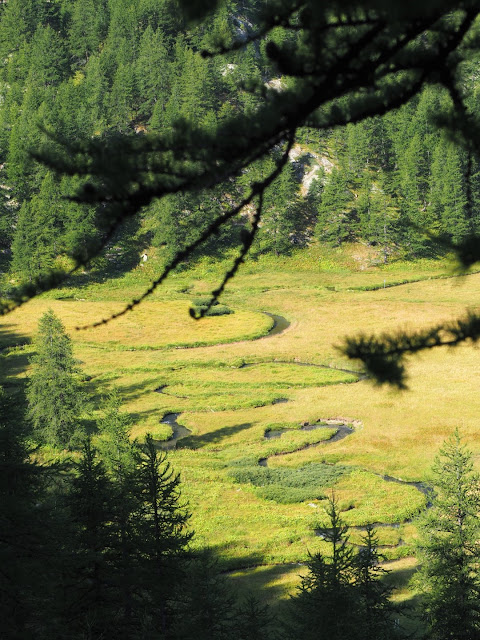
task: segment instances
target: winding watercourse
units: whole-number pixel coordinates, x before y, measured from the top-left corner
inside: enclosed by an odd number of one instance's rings
[[[336,429],[330,438],[316,443],[307,444],[293,451],[278,452],[268,457],[260,458],[257,463],[263,467],[268,467],[268,459],[297,452],[309,448],[332,444],[350,436],[355,432],[354,427],[344,422],[336,420],[326,420],[313,424],[307,423],[301,425],[300,430],[307,431],[318,429]],[[191,430],[176,421],[181,414],[171,412],[165,414],[160,421],[163,424],[168,424],[172,430],[172,436],[167,441],[157,441],[157,447],[167,450],[175,449],[180,440],[191,435]],[[362,470],[373,474],[385,481],[413,487],[427,498],[425,506],[427,510],[431,505],[430,499],[433,489],[421,481],[409,481],[385,474],[376,473],[366,469]],[[263,312],[275,321],[267,335],[256,339],[261,340],[280,335],[290,326],[290,322],[282,316]],[[272,360],[271,362],[277,364],[287,364],[305,367],[315,367],[336,370],[357,375],[359,381],[365,379],[365,375],[355,371],[311,363],[291,361]],[[387,527],[397,529],[403,524],[407,524],[412,521],[409,519],[395,523],[375,522],[371,523],[374,528]],[[265,431],[264,439],[280,438],[288,429]],[[399,547],[405,544],[401,538],[396,545],[383,545],[378,549]],[[266,362],[242,363],[241,368],[257,366]],[[366,531],[366,524],[348,527],[353,530]],[[166,384],[154,390],[159,393],[165,393]],[[286,398],[274,402],[289,402]],[[321,532],[317,529],[316,534],[322,536]]]

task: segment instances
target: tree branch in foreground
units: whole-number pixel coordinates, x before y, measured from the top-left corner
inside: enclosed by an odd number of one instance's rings
[[[395,334],[383,334],[378,337],[371,335],[360,335],[356,337],[347,337],[339,348],[342,353],[351,359],[358,359],[363,363],[365,372],[374,379],[378,385],[389,384],[401,389],[406,389],[406,376],[404,360],[405,356],[438,347],[454,347],[468,341],[475,343],[480,339],[480,315],[470,312],[462,319],[458,319],[454,322],[438,325],[415,333],[399,332]]]

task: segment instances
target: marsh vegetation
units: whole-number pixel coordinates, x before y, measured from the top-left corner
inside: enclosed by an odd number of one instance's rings
[[[83,386],[93,397],[94,413],[101,414],[102,399],[115,387],[131,420],[130,438],[142,439],[147,431],[167,446],[173,467],[183,475],[183,494],[193,508],[192,526],[196,533],[195,544],[213,546],[236,582],[250,581],[266,600],[277,599],[279,580],[285,595],[297,581],[298,563],[324,544],[315,531],[325,523],[325,500],[333,488],[344,521],[352,527],[351,541],[358,545],[365,525],[376,523],[379,543],[385,558],[403,568],[412,566],[416,533],[415,519],[425,508],[429,498],[413,483],[428,482],[428,472],[439,446],[460,421],[468,445],[478,452],[475,381],[478,369],[475,349],[466,346],[455,352],[429,353],[409,361],[410,391],[404,392],[374,386],[334,349],[341,337],[361,329],[379,332],[393,323],[414,328],[451,317],[478,294],[480,276],[430,280],[431,276],[448,275],[448,264],[439,262],[400,263],[385,268],[358,263],[346,250],[330,250],[330,268],[322,267],[322,253],[300,254],[274,263],[267,258],[247,265],[224,297],[233,314],[194,321],[187,315],[189,300],[206,292],[223,264],[208,261],[182,273],[137,312],[99,329],[75,331],[74,326],[115,308],[122,296],[128,298],[145,274],[139,269],[112,288],[108,283],[52,293],[29,303],[28,314],[20,310],[4,319],[2,384],[19,389],[30,372],[27,359],[33,348],[29,342],[39,317],[50,307],[62,319],[72,337],[75,358],[88,380]],[[281,332],[261,340],[253,339],[267,334],[273,324],[265,312],[282,316],[291,324]],[[362,287],[400,279],[421,281],[366,292]],[[168,414],[186,429],[178,441]],[[271,589],[269,566],[276,569]],[[267,469],[258,464],[269,459]],[[63,300],[68,292],[74,299]]]

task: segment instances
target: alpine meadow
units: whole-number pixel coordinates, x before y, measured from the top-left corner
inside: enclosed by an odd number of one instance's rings
[[[480,416],[478,343],[480,329],[480,2],[352,0],[348,2],[301,0],[3,0],[0,9],[0,637],[14,640],[389,640],[397,638],[476,640],[480,637]]]

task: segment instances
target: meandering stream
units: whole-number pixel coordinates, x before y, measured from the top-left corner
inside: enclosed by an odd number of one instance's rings
[[[303,431],[308,431],[316,429],[336,429],[335,433],[326,440],[305,445],[293,451],[280,452],[258,460],[260,466],[267,467],[269,459],[278,456],[285,455],[313,447],[324,446],[341,440],[349,436],[354,432],[354,428],[345,423],[333,421],[311,424],[304,424],[299,428]],[[166,441],[157,441],[157,447],[167,450],[175,449],[179,440],[189,436],[192,432],[183,425],[178,423],[179,413],[166,413],[161,420],[161,424],[168,424],[172,429],[172,436]],[[432,505],[429,499],[432,490],[429,486],[422,482],[407,481],[389,475],[376,473],[366,470],[387,482],[392,482],[413,487],[427,497],[426,509]],[[290,322],[282,316],[274,314],[263,312],[273,319],[274,323],[267,335],[255,339],[260,340],[279,335],[290,326]],[[358,380],[363,380],[366,376],[358,372],[319,364],[302,362],[272,360],[270,363],[295,365],[303,367],[315,367],[327,369],[333,369],[358,376]],[[410,523],[410,519],[400,523],[373,522],[371,526],[375,528],[386,527],[397,529],[403,524]],[[279,438],[290,429],[266,431],[264,435],[265,439]],[[388,545],[382,545],[379,549],[390,549],[406,544],[400,539],[396,544]],[[366,531],[366,525],[350,526],[351,530]],[[240,367],[255,367],[266,362],[245,363]],[[163,394],[167,385],[163,385],[154,390]],[[287,398],[279,398],[273,403],[288,402]],[[322,530],[316,530],[316,535],[322,535]]]
[[[263,467],[267,467],[269,458],[285,455],[310,448],[329,444],[346,438],[354,432],[353,428],[344,423],[340,424],[332,422],[330,423],[308,424],[301,427],[303,431],[324,428],[337,428],[337,432],[333,434],[331,438],[315,443],[308,444],[301,447],[295,451],[281,452],[272,455],[267,458],[260,458],[257,463]],[[425,508],[429,509],[432,505],[430,500],[432,493],[432,488],[424,482],[414,481],[408,481],[388,475],[365,470],[366,471],[381,478],[385,481],[413,487],[428,498]],[[372,522],[371,527],[376,528],[387,527],[397,529],[403,524],[407,524],[413,521],[410,518],[400,523]],[[285,429],[277,431],[268,431],[263,435],[267,439],[278,438],[289,430]],[[402,546],[406,543],[401,538],[396,544],[379,546],[380,551],[383,548],[388,549]],[[361,531],[366,531],[366,525],[349,526],[349,529]],[[323,536],[324,530],[315,530],[316,535]],[[332,463],[323,463],[326,464],[334,464]]]
[[[168,424],[172,429],[172,435],[167,441],[155,441],[157,447],[166,450],[175,449],[179,440],[188,436],[193,432],[186,427],[178,423],[177,420],[180,414],[178,413],[166,413],[160,421],[163,424]]]

